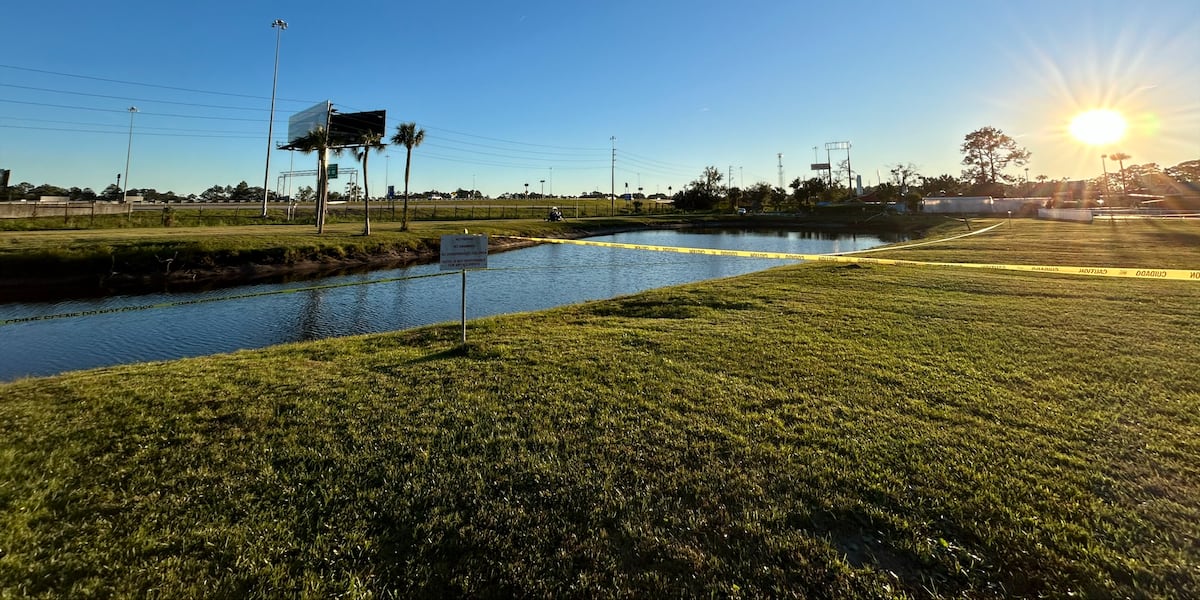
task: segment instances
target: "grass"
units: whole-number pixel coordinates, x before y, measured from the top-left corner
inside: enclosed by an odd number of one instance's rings
[[[59,275],[107,275],[113,272],[142,275],[196,269],[257,265],[289,265],[308,261],[365,260],[436,252],[441,235],[464,231],[497,235],[561,235],[575,231],[616,227],[644,226],[650,219],[630,217],[554,223],[537,220],[445,221],[411,223],[409,231],[401,231],[399,223],[372,223],[372,236],[362,236],[362,223],[331,223],[320,236],[311,227],[302,225],[230,225],[187,228],[64,230],[12,232],[0,237],[0,267],[7,277],[38,276],[47,273]]]
[[[937,268],[803,265],[542,312],[472,321],[468,346],[459,347],[457,326],[321,341],[204,358],[96,370],[0,385],[0,597],[699,597],[1197,597],[1200,591],[1200,342],[1194,319],[1200,288],[1193,282],[1122,280]],[[920,250],[926,259],[999,257],[1011,262],[1069,263],[1082,252],[1097,263],[1198,261],[1194,224],[1128,224],[1119,234],[1098,225],[1021,224],[1010,248],[998,232],[953,243],[942,257],[931,246]],[[1120,235],[1130,247],[1098,241]]]

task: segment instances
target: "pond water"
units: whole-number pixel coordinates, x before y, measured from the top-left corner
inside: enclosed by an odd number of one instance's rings
[[[313,339],[399,330],[460,319],[461,275],[457,272],[442,273],[436,263],[300,282],[256,285],[192,293],[166,293],[51,302],[0,303],[0,320],[37,319],[0,325],[0,381],[111,365],[205,355]],[[696,281],[734,276],[793,262],[780,260],[698,255],[570,245],[549,244],[489,255],[489,269],[467,273],[467,319],[517,312],[533,311]],[[634,244],[813,254],[860,250],[906,239],[898,236],[735,230],[674,230],[628,232],[589,239]]]

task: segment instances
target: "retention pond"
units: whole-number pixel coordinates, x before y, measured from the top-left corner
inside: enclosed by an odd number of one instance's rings
[[[399,330],[460,319],[461,278],[455,273],[441,273],[436,263],[310,281],[259,285],[192,293],[165,293],[55,302],[0,303],[0,381],[111,365],[199,356],[322,338]],[[490,255],[488,270],[468,272],[468,319],[507,313],[532,311],[691,282],[734,276],[790,263],[780,260],[656,252],[551,244]],[[672,230],[628,232],[590,239],[634,244],[772,252],[819,254],[861,250],[908,239],[902,236],[747,230]]]

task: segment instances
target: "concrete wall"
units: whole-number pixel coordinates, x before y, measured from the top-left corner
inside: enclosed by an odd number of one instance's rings
[[[1093,214],[1091,210],[1087,209],[1043,209],[1038,210],[1038,218],[1041,219],[1091,223],[1093,219]]]
[[[922,199],[922,212],[936,214],[998,214],[1003,215],[1009,213],[1018,214],[1027,209],[1031,212],[1034,207],[1040,207],[1046,199],[1042,198],[996,198],[988,196],[974,197],[927,197]]]
[[[922,211],[926,213],[941,214],[975,214],[992,212],[992,197],[928,197],[922,199]]]
[[[131,205],[112,202],[50,202],[0,202],[0,218],[23,218],[56,216],[61,217],[68,216],[84,216],[110,214],[127,214],[131,209]]]

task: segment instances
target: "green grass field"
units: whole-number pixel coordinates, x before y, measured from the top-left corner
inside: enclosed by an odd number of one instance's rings
[[[58,206],[42,206],[41,216],[21,218],[0,218],[0,231],[38,231],[68,229],[74,230],[218,227],[268,224],[314,226],[315,208],[312,203],[301,204],[289,214],[287,204],[271,202],[268,206],[268,219],[261,219],[261,203],[194,204],[190,203],[141,205],[126,214],[97,215],[87,214],[87,203],[74,203],[66,216]],[[566,198],[532,198],[528,199],[430,200],[409,200],[409,221],[459,221],[522,219],[545,219],[551,206],[559,206],[567,218],[630,217],[653,215],[678,214],[672,206],[647,201],[638,209],[623,200]],[[403,201],[374,200],[370,204],[371,221],[377,224],[400,222],[403,217]],[[330,204],[327,214],[327,223],[363,223],[363,202],[346,203]]]
[[[627,217],[614,219],[593,219],[553,223],[532,219],[501,220],[413,222],[408,231],[402,231],[399,223],[373,223],[371,236],[362,236],[362,222],[330,223],[319,236],[310,225],[221,225],[181,228],[122,228],[75,230],[42,230],[9,232],[0,237],[0,271],[6,277],[35,276],[47,273],[92,275],[111,273],[157,274],[165,271],[164,260],[171,259],[173,271],[250,265],[290,265],[310,261],[366,260],[436,252],[441,235],[469,231],[497,235],[560,235],[609,227],[642,227],[654,221],[648,217]]]
[[[1200,596],[1200,284],[943,268],[808,264],[541,312],[474,321],[464,348],[456,324],[187,360],[104,369],[0,385],[0,597],[816,597],[820,598],[981,597],[1187,598]],[[1197,268],[1200,224],[1190,222],[1064,224],[1021,221],[982,236],[878,255],[929,260]]]

